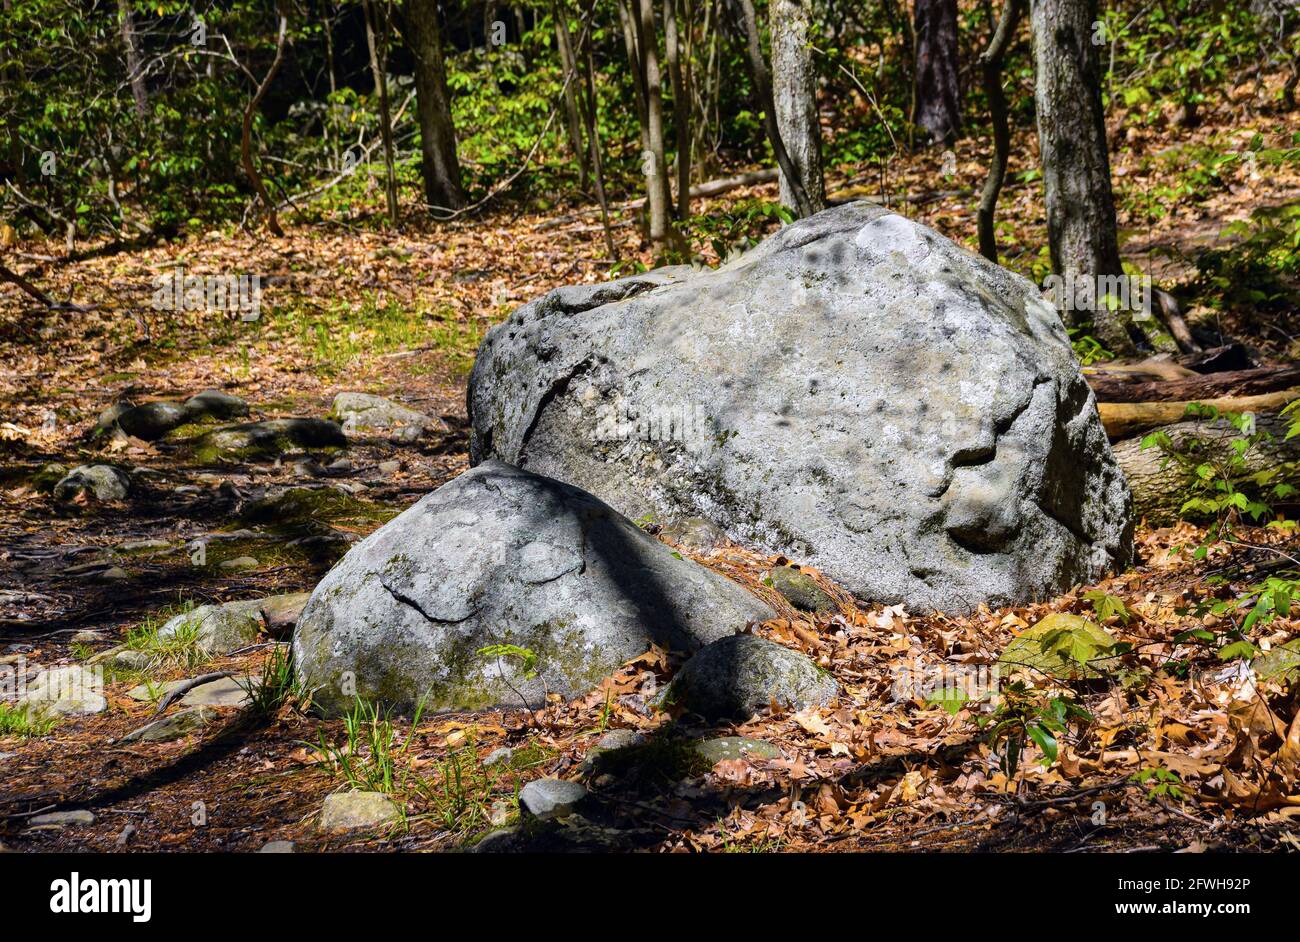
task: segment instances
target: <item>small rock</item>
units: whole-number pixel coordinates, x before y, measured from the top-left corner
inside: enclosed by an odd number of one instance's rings
[[[336,395],[330,414],[341,422],[345,433],[372,430],[393,431],[400,440],[414,441],[428,428],[445,428],[439,420],[382,397],[363,393],[343,392]]]
[[[665,703],[682,707],[709,720],[732,719],[746,720],[767,707],[773,701],[788,708],[799,710],[815,705],[824,705],[838,695],[839,687],[835,680],[802,654],[753,635],[735,635],[713,642],[688,659],[665,692]]]
[[[777,759],[782,756],[779,748],[768,742],[747,737],[720,737],[699,742],[694,748],[699,755],[715,766],[720,761],[744,758]]]
[[[114,669],[126,671],[144,671],[150,666],[152,658],[144,652],[129,648],[124,645],[120,645],[97,654],[88,660],[87,664],[101,664]]]
[[[126,694],[129,698],[142,702],[157,701],[182,683],[179,679],[158,684],[141,684],[128,690]]]
[[[159,539],[144,539],[140,540],[128,541],[117,546],[116,551],[124,553],[147,553],[169,549],[171,545],[168,541]]]
[[[122,581],[130,579],[129,573],[120,567],[112,566],[93,573],[91,577],[94,581],[102,583],[110,583]]]
[[[244,571],[258,568],[259,562],[256,558],[248,556],[240,556],[223,561],[219,564],[219,568],[230,571]]]
[[[114,843],[118,847],[125,847],[129,842],[138,829],[135,824],[127,823]]]
[[[159,638],[173,638],[179,633],[195,632],[195,643],[199,650],[208,655],[223,655],[242,648],[255,641],[261,629],[261,621],[254,603],[240,602],[221,605],[204,605],[171,618],[158,632]]]
[[[520,806],[535,818],[542,821],[567,817],[587,794],[587,789],[577,782],[552,778],[544,778],[531,781],[524,786],[519,795]]]
[[[396,460],[388,460],[379,463],[377,467],[380,472],[389,475],[397,473],[401,467],[400,461]]]
[[[185,400],[184,407],[190,418],[204,416],[220,419],[230,419],[249,415],[249,407],[246,401],[240,398],[215,389],[207,389]]]
[[[489,809],[489,823],[496,827],[500,827],[506,824],[510,817],[511,808],[509,803],[504,800],[498,799],[492,803]]]
[[[123,471],[110,465],[81,465],[71,471],[54,486],[53,497],[58,502],[67,503],[84,493],[102,501],[113,501],[126,499],[130,488],[130,477]]]
[[[277,595],[260,600],[258,607],[268,635],[274,638],[284,638],[290,635],[302,611],[311,595],[310,592]]]
[[[615,729],[607,732],[597,741],[596,748],[607,751],[633,747],[644,743],[645,739],[644,735],[632,729]]]
[[[816,582],[811,576],[793,567],[787,566],[779,566],[772,569],[770,576],[772,586],[798,610],[810,613],[820,613],[836,611],[837,607],[835,602]]]
[[[178,403],[169,401],[156,401],[126,409],[116,417],[116,425],[128,435],[146,441],[153,441],[163,437],[168,432],[187,421],[187,410]]]
[[[518,845],[519,829],[511,827],[505,827],[492,831],[479,840],[473,847],[474,853],[504,853],[514,851]]]
[[[291,841],[278,840],[266,843],[257,853],[294,853],[296,850],[295,842]]]
[[[514,750],[508,747],[500,747],[489,753],[482,761],[482,765],[485,769],[501,763],[509,763],[513,756]]]
[[[378,792],[355,791],[332,794],[326,798],[322,808],[318,827],[322,830],[332,832],[343,832],[366,828],[376,828],[396,823],[401,817],[400,808],[386,796]]]
[[[286,418],[243,424],[207,433],[190,444],[195,460],[206,463],[243,460],[274,459],[288,452],[300,450],[347,447],[347,439],[339,425],[333,421],[311,418]]]
[[[237,678],[226,677],[193,688],[181,698],[181,705],[187,706],[245,707],[251,702],[250,690],[260,681],[260,677]]]
[[[89,643],[103,640],[104,636],[102,632],[90,629],[83,629],[73,634],[69,640],[73,643]]]
[[[19,699],[18,703],[47,715],[86,714],[98,713],[107,709],[107,702],[103,695],[103,679],[101,670],[77,665],[42,671],[33,682],[28,685],[25,695]]]
[[[67,826],[83,826],[93,824],[96,818],[92,812],[85,810],[74,810],[45,813],[30,818],[30,824],[38,826],[44,825]]]
[[[123,737],[123,742],[167,742],[186,736],[201,729],[219,715],[215,711],[204,707],[197,707],[163,717],[135,730]]]
[[[707,519],[700,517],[690,517],[676,523],[669,524],[662,529],[660,535],[676,544],[703,551],[711,550],[727,543],[728,539],[724,531]]]
[[[126,412],[134,408],[133,403],[124,400],[114,403],[101,412],[98,418],[92,434],[96,437],[111,433],[117,426],[119,417]]]

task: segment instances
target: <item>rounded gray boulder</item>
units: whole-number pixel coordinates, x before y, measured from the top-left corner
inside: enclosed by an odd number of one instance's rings
[[[357,696],[411,711],[421,699],[429,710],[541,704],[548,690],[577,697],[652,644],[688,652],[753,622],[775,617],[771,609],[741,586],[675,553],[594,497],[574,487],[491,460],[437,489],[353,548],[317,586],[297,622],[293,641],[295,666],[318,706],[328,712],[346,711]]]
[[[803,654],[754,635],[735,635],[712,643],[693,655],[682,667],[666,692],[664,702],[684,709],[708,720],[747,720],[773,703],[796,710],[825,705],[839,695],[839,684]]]
[[[924,226],[867,203],[835,208],[789,225],[748,253],[714,271],[672,266],[613,282],[560,288],[518,310],[488,334],[479,351],[469,386],[472,462],[496,458],[586,489],[628,517],[666,522],[703,516],[742,544],[810,564],[862,598],[924,610],[962,611],[1047,597],[1126,565],[1132,554],[1131,500],[1057,312],[1030,282],[960,247]]]

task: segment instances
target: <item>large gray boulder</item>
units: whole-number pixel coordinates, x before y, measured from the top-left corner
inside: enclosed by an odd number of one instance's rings
[[[865,599],[954,612],[1045,597],[1125,565],[1131,557],[1131,501],[1059,317],[1031,283],[955,245],[927,228],[867,203],[844,205],[786,227],[754,250],[714,271],[675,266],[609,283],[561,288],[523,307],[489,333],[479,351],[469,387],[472,462],[496,458],[587,489],[627,516],[667,523],[690,516],[711,519],[735,541],[809,563]]]
[[[409,710],[423,698],[428,710],[513,705],[540,706],[547,690],[577,697],[652,644],[687,652],[739,630],[748,622],[775,617],[770,608],[739,585],[675,553],[597,499],[577,488],[490,460],[437,489],[353,548],[320,582],[298,620],[293,639],[295,666],[318,706],[331,713],[348,709],[356,695]]]

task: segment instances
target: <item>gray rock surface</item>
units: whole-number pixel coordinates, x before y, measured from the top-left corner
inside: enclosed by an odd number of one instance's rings
[[[587,794],[587,790],[581,783],[553,778],[544,778],[528,782],[520,791],[519,796],[520,807],[530,815],[542,821],[566,817],[572,813],[575,807]]]
[[[772,586],[798,610],[811,613],[821,613],[835,611],[837,607],[833,598],[822,589],[810,575],[790,566],[776,566],[771,570],[770,577]]]
[[[281,840],[268,842],[259,849],[258,853],[296,853],[296,844],[292,841],[285,841]]]
[[[189,446],[196,460],[207,462],[272,459],[293,451],[313,449],[347,448],[347,440],[340,426],[330,420],[311,418],[284,418],[243,424],[210,432],[200,437]]]
[[[261,677],[227,677],[194,687],[181,698],[181,704],[188,707],[212,706],[217,707],[243,707],[251,703],[250,691],[255,688]]]
[[[380,396],[355,392],[342,392],[335,396],[330,415],[340,422],[345,433],[361,432],[374,430],[391,432],[397,437],[410,440],[418,438],[427,429],[445,429],[445,425],[440,420]]]
[[[85,826],[93,824],[96,818],[92,812],[85,810],[73,810],[71,811],[58,811],[37,815],[29,819],[29,823],[35,826]]]
[[[217,605],[203,605],[173,617],[158,630],[159,637],[167,639],[188,635],[192,631],[196,646],[202,653],[212,656],[224,655],[253,643],[261,630],[260,600],[234,602]]]
[[[747,737],[732,736],[715,738],[701,741],[695,747],[696,753],[715,766],[719,761],[752,758],[768,760],[781,758],[781,750],[770,742]]]
[[[828,704],[840,691],[837,682],[801,653],[753,635],[735,635],[712,643],[695,654],[683,665],[666,692],[665,701],[710,720],[731,719],[745,720],[768,707],[771,701],[795,710]]]
[[[328,795],[322,807],[318,825],[321,830],[331,832],[344,832],[362,829],[376,829],[394,824],[400,820],[401,812],[397,805],[385,795],[377,792],[355,791]]]
[[[489,333],[479,351],[469,387],[473,463],[495,458],[585,488],[631,519],[708,518],[741,543],[811,564],[864,599],[958,612],[1048,596],[1127,564],[1132,552],[1131,498],[1110,449],[1060,318],[1031,283],[967,251],[923,226],[864,202],[835,208],[788,226],[747,254],[715,271],[666,268],[613,282],[561,288],[521,308]]]
[[[299,619],[294,635],[295,668],[320,707],[335,712],[348,709],[357,695],[411,710],[422,697],[430,710],[542,703],[545,690],[578,696],[653,643],[689,652],[750,622],[774,617],[769,607],[735,583],[673,552],[593,497],[571,486],[489,461],[437,489],[353,548],[320,582]],[[492,645],[513,645],[537,654],[536,676],[528,677],[521,657],[479,653]]]
[[[123,737],[123,742],[166,742],[181,738],[202,729],[218,715],[215,711],[202,706],[178,712],[158,719],[134,730]]]
[[[93,714],[107,710],[107,702],[103,694],[103,674],[101,669],[84,667],[80,665],[71,665],[42,671],[27,686],[17,702],[19,706],[26,706],[35,713],[47,715]]]
[[[52,494],[55,500],[61,502],[69,502],[84,492],[100,501],[113,501],[125,499],[129,493],[131,480],[126,472],[109,465],[82,465],[73,469],[54,485]]]
[[[231,419],[248,415],[250,410],[246,401],[239,397],[214,389],[206,389],[188,399],[183,404],[190,418],[204,416],[219,419]]]

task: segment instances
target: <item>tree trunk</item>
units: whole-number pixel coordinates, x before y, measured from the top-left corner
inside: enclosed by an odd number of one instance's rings
[[[1247,396],[1165,402],[1119,403],[1098,403],[1098,413],[1108,437],[1113,440],[1138,435],[1157,427],[1177,423],[1186,416],[1188,406],[1195,402],[1218,409],[1219,412],[1256,413],[1276,412],[1300,397],[1300,388],[1285,391]]]
[[[758,110],[762,112],[764,124],[781,174],[789,183],[799,215],[805,217],[812,215],[814,211],[812,204],[790,157],[777,124],[770,77],[761,47],[756,15],[752,0],[735,0],[735,10],[748,64]]]
[[[931,143],[948,144],[956,140],[960,129],[960,90],[958,68],[958,13],[956,0],[915,0],[915,89],[913,122],[928,132]]]
[[[1165,454],[1159,447],[1141,448],[1142,436],[1113,443],[1112,451],[1126,478],[1133,494],[1135,518],[1145,518],[1151,524],[1164,524],[1179,519],[1182,505],[1193,493],[1192,482],[1174,460],[1165,465]],[[1242,437],[1240,432],[1223,422],[1186,421],[1167,426],[1162,429],[1179,452],[1190,455],[1193,441],[1202,443],[1194,452],[1198,459],[1222,463],[1227,461],[1231,441]],[[1256,428],[1272,436],[1246,452],[1244,473],[1251,474],[1300,461],[1300,438],[1285,439],[1289,420],[1276,414],[1257,417]],[[1274,482],[1300,485],[1300,470],[1286,469]]]
[[[385,158],[385,193],[390,226],[396,227],[399,221],[390,105],[386,76],[387,49],[389,36],[389,15],[386,8],[381,19],[372,0],[362,0],[370,64],[380,111],[380,126]],[[385,4],[389,0],[379,0]]]
[[[1264,394],[1300,386],[1300,364],[1280,367],[1265,367],[1221,372],[1168,380],[1146,380],[1141,375],[1127,376],[1120,374],[1092,374],[1084,376],[1100,402],[1169,402]]]
[[[417,101],[417,116],[421,133],[422,169],[426,201],[434,207],[451,210],[461,209],[469,203],[462,184],[449,98],[436,0],[404,0],[404,14],[408,43],[413,55]]]
[[[588,184],[588,174],[587,155],[583,144],[582,125],[577,104],[578,82],[578,71],[568,24],[567,11],[558,0],[552,0],[552,11],[558,51],[560,55],[564,85],[563,91],[569,140],[579,175],[579,185],[584,191]]]
[[[584,78],[583,115],[586,127],[596,196],[600,207],[606,247],[611,259],[617,261],[619,256],[613,237],[605,188],[603,161],[599,132],[598,101],[595,84],[594,56],[592,51],[593,41],[588,30],[580,41],[584,63]],[[588,20],[594,18],[595,0],[592,0],[592,10]]]
[[[663,107],[661,78],[658,56],[657,33],[652,0],[637,0],[635,28],[638,52],[643,71],[646,96],[646,136],[647,152],[643,153],[642,168],[646,178],[650,241],[655,257],[661,256],[668,246],[670,237],[669,208],[663,128]]]
[[[244,112],[241,131],[241,161],[244,171],[266,211],[268,228],[276,237],[282,237],[284,233],[279,223],[275,203],[271,199],[256,169],[252,156],[252,124],[261,102],[283,61],[287,32],[287,16],[280,14],[275,57],[269,70],[255,91]]]
[[[977,223],[980,253],[994,263],[999,262],[995,230],[995,216],[997,203],[1007,170],[1010,142],[1009,120],[1006,99],[1002,84],[1002,72],[1005,55],[1015,33],[1021,13],[1022,0],[1004,0],[1003,10],[989,45],[980,60],[986,94],[988,98],[994,141],[994,153],[977,212]]]
[[[1036,72],[1035,101],[1045,189],[1049,244],[1053,271],[1059,275],[1083,278],[1109,277],[1122,275],[1103,112],[1098,55],[1092,40],[1097,0],[1029,0]],[[1071,318],[1077,327],[1090,313],[1097,336],[1114,352],[1133,353],[1135,346],[1128,332],[1128,315],[1099,302]]]
[[[128,77],[132,92],[137,117],[145,118],[148,111],[148,96],[138,38],[135,27],[133,14],[129,0],[118,0],[120,29],[125,51],[128,69]]]
[[[773,0],[771,25],[773,92],[776,122],[793,166],[813,212],[820,212],[826,205],[821,150],[820,126],[816,99],[817,81],[809,42],[810,0]],[[799,206],[790,183],[782,174],[780,186],[782,204],[798,212]]]
[[[672,92],[676,144],[677,186],[676,219],[683,222],[689,217],[690,197],[691,143],[690,106],[690,89],[687,79],[688,71],[683,69],[681,61],[681,48],[678,26],[678,9],[682,0],[665,0],[664,14],[666,55]],[[688,19],[685,26],[689,32],[690,24]]]

